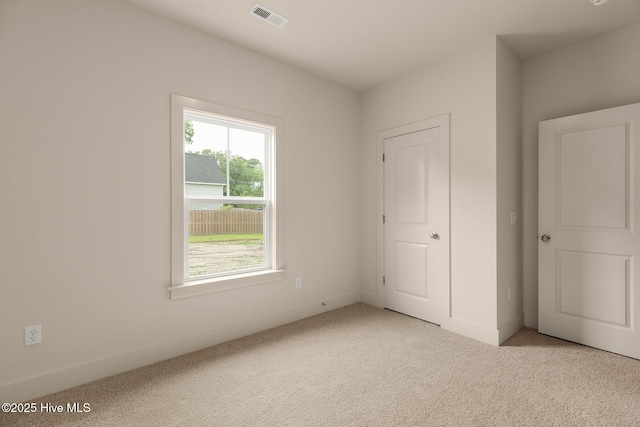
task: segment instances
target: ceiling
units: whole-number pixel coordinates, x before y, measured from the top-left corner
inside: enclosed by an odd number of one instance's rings
[[[490,36],[499,35],[520,58],[525,59],[621,28],[640,21],[640,0],[613,0],[601,6],[593,6],[590,0],[258,0],[261,4],[291,20],[281,29],[257,18],[248,13],[257,0],[124,0],[130,3],[280,60],[355,90],[365,90],[468,47]]]

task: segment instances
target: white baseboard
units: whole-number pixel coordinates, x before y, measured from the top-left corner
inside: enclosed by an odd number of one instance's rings
[[[360,291],[291,308],[259,317],[213,329],[208,331],[111,356],[90,361],[58,370],[0,385],[0,402],[22,402],[110,376],[118,374],[205,348],[289,323],[352,304],[360,302]]]
[[[463,320],[451,317],[442,320],[441,328],[491,345],[498,346],[499,344],[499,331],[496,329]]]
[[[529,313],[525,312],[524,315],[524,326],[529,328],[538,329],[538,313]]]
[[[501,345],[508,339],[523,328],[524,324],[524,315],[522,314],[515,318],[510,321],[499,329],[498,333],[499,337],[499,345]]]
[[[361,291],[360,296],[361,294],[361,298],[360,301],[366,304],[376,307],[380,308],[384,308],[384,303],[383,298],[382,298],[378,295],[374,293],[369,292]]]
[[[524,315],[519,315],[498,329],[495,329],[482,325],[455,318],[451,318],[443,319],[441,327],[446,330],[495,346],[501,345],[509,338],[521,329],[524,325]]]

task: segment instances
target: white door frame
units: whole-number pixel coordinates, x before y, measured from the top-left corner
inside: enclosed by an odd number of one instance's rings
[[[450,114],[440,116],[377,132],[377,206],[376,211],[377,215],[376,242],[377,249],[376,292],[378,306],[384,307],[384,293],[383,277],[385,273],[384,268],[384,229],[383,225],[384,205],[384,169],[383,156],[385,139],[434,128],[440,127],[440,160],[441,164],[440,173],[439,208],[440,234],[441,258],[440,289],[441,293],[441,325],[445,324],[446,320],[451,317],[450,302],[450,171]]]

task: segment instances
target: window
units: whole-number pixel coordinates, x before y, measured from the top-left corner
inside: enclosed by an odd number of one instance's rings
[[[282,149],[281,120],[265,116],[176,95],[171,96],[171,131],[172,243],[172,284],[170,288],[172,299],[284,279],[282,256],[282,221],[277,209],[280,202],[277,180],[279,164],[276,160]]]

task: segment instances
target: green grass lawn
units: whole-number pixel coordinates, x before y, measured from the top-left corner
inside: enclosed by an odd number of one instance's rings
[[[227,234],[211,235],[189,236],[189,243],[197,243],[220,242],[236,242],[240,243],[243,242],[247,244],[253,244],[261,242],[263,239],[263,234],[256,233],[254,234]]]

